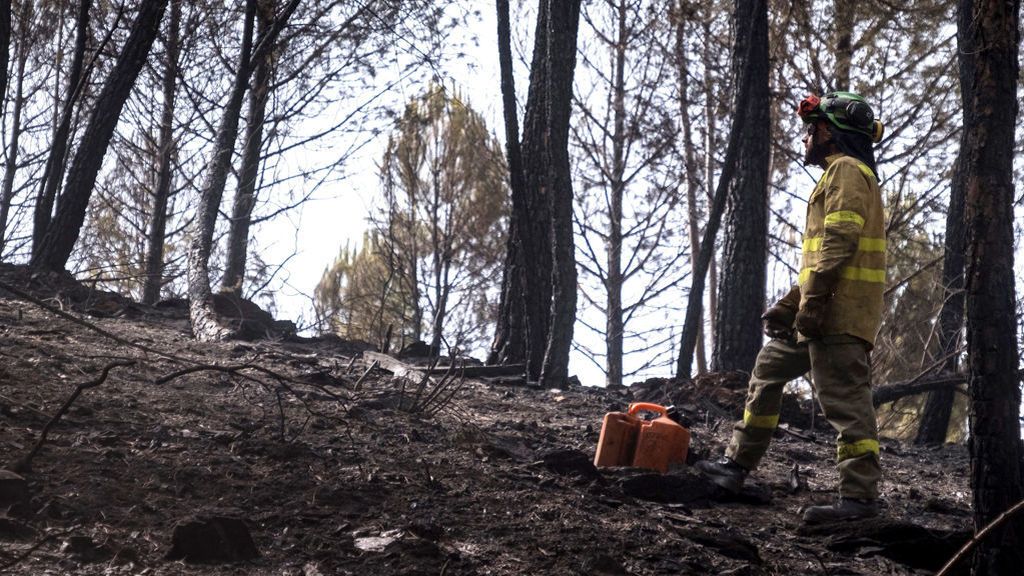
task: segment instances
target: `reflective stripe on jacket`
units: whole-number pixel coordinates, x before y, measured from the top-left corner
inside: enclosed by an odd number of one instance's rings
[[[836,154],[826,158],[827,166],[808,202],[800,276],[801,294],[811,271],[825,274],[838,272],[840,278],[826,316],[823,328],[824,335],[845,334],[855,336],[873,344],[881,322],[886,275],[885,217],[881,192],[874,174],[869,167],[851,156]]]

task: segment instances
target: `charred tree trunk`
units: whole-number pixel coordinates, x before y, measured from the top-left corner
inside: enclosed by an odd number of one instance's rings
[[[834,90],[849,91],[851,87],[851,65],[853,58],[853,44],[852,40],[857,3],[846,0],[834,0],[833,7],[835,16],[834,27],[835,57]]]
[[[7,229],[10,211],[14,196],[14,181],[17,170],[20,147],[20,138],[23,130],[22,121],[24,102],[24,88],[25,70],[28,54],[29,32],[29,25],[31,18],[32,2],[25,2],[22,6],[22,12],[19,23],[16,80],[11,119],[11,133],[7,148],[5,171],[2,187],[0,191],[0,261],[6,244]]]
[[[270,51],[280,31],[298,4],[299,0],[292,0],[275,20],[274,24],[265,35],[259,37],[253,49],[253,26],[258,0],[247,0],[244,21],[239,61],[231,92],[220,123],[201,191],[193,231],[193,238],[187,254],[188,269],[187,277],[191,324],[194,336],[201,341],[219,340],[231,336],[232,330],[221,325],[213,308],[208,265],[212,247],[216,220],[227,179],[237,137],[242,105],[254,62],[258,61]]]
[[[1019,416],[1021,393],[1019,384],[1015,302],[1013,209],[1014,205],[1013,156],[1018,105],[1016,96],[1019,74],[1019,22],[1020,0],[959,0],[958,32],[962,43],[960,52],[972,52],[974,59],[971,84],[961,87],[970,97],[971,124],[964,123],[966,148],[962,153],[966,175],[966,213],[967,229],[966,276],[967,341],[969,372],[971,478],[975,526],[979,530],[1024,497],[1021,470],[1022,445]],[[1024,520],[1014,519],[980,542],[974,559],[973,575],[993,576],[1018,573],[1024,562]]]
[[[177,144],[173,132],[173,123],[175,107],[175,89],[178,70],[179,39],[181,15],[181,0],[171,0],[171,13],[169,26],[166,38],[166,57],[163,81],[163,104],[157,165],[157,172],[152,211],[147,240],[146,269],[146,279],[143,291],[143,302],[152,305],[159,301],[163,280],[163,260],[166,229],[168,202],[171,194],[172,172],[172,164]]]
[[[714,241],[721,222],[728,191],[738,164],[738,156],[743,128],[747,121],[748,103],[752,89],[753,74],[749,66],[736,67],[738,74],[733,108],[736,112],[730,132],[721,174],[709,211],[708,220],[701,243],[701,247],[710,247]],[[691,288],[688,297],[676,373],[677,378],[686,378],[690,377],[697,336],[697,328],[702,319],[703,299],[706,278],[712,256],[712,250],[706,249],[700,251],[700,257],[693,267]],[[743,12],[749,14],[757,14],[766,10],[766,0],[738,0],[745,5]],[[741,61],[752,62],[750,51],[754,49],[755,42],[745,43],[746,54],[741,55],[734,48],[734,57],[741,57]],[[738,34],[736,40],[737,46],[743,41]]]
[[[568,132],[580,5],[580,0],[544,0],[539,6],[521,150],[521,168],[517,168],[514,158],[510,156],[513,208],[510,223],[510,238],[514,245],[506,260],[507,274],[502,287],[507,291],[519,291],[505,298],[495,348],[507,361],[519,346],[519,325],[525,334],[524,355],[529,378],[551,386],[562,385],[567,374],[568,356],[575,316],[576,278],[572,223],[572,190],[569,172]],[[503,93],[506,119],[514,113],[514,93],[511,87],[511,56],[502,55]],[[499,5],[499,33],[507,32],[507,6]],[[516,180],[522,175],[522,195],[517,191]],[[522,300],[521,316],[517,317],[519,296]],[[501,52],[505,51],[506,42],[499,42]]]
[[[450,276],[451,262],[450,251],[446,249],[445,253],[441,256],[435,275],[436,288],[435,305],[435,313],[432,322],[431,350],[440,351],[443,340],[443,331],[447,314],[447,307],[451,289]]]
[[[65,268],[83,224],[88,203],[107,148],[112,137],[124,105],[144,64],[159,30],[159,24],[168,0],[151,0],[141,4],[124,47],[100,92],[69,170],[66,184],[57,212],[33,254],[31,262],[33,266],[57,270]]]
[[[80,0],[78,9],[75,47],[64,100],[59,110],[55,111],[54,116],[56,120],[54,134],[42,179],[40,183],[34,211],[33,240],[33,258],[35,258],[47,233],[53,213],[54,203],[64,176],[65,161],[68,151],[70,132],[74,106],[81,89],[85,53],[87,42],[92,0]]]
[[[967,130],[962,130],[960,140],[960,148],[954,168],[950,191],[950,198],[946,221],[942,278],[944,299],[939,315],[939,336],[940,352],[948,357],[941,370],[952,375],[959,370],[958,351],[964,319],[964,279],[966,235],[964,214],[968,171],[965,155],[969,146]],[[926,401],[915,441],[920,444],[943,443],[947,436],[956,392],[953,388],[931,392]],[[958,36],[958,57],[964,127],[974,124],[973,106],[974,49],[968,49],[971,40],[963,30]]]
[[[715,151],[719,146],[716,110],[716,102],[720,95],[714,82],[705,82],[705,116],[707,124],[704,146],[705,162],[704,161],[705,193],[710,212],[714,202],[713,190],[717,189],[715,177]],[[702,309],[698,324],[700,332],[704,337],[704,341],[714,340],[717,329],[716,321],[718,304],[717,300],[718,288],[717,248],[713,236],[711,244],[699,244],[701,250],[710,251],[707,276],[708,292],[708,308],[707,312],[708,330],[704,326],[705,313]],[[705,40],[702,56],[704,70],[711,70],[717,59],[713,42]],[[711,38],[711,14],[707,14],[703,23],[703,30],[705,39]],[[703,349],[700,354],[706,354]]]
[[[770,163],[770,120],[768,78],[768,21],[766,3],[747,0],[736,0],[734,17],[736,42],[734,47],[733,76],[738,79],[744,74],[749,85],[748,98],[736,104],[746,108],[741,129],[735,180],[729,184],[728,210],[719,293],[712,371],[731,370],[751,372],[762,343],[760,316],[763,312],[766,281],[768,223],[768,175]]]
[[[257,4],[257,0],[247,0],[245,10],[242,38],[234,82],[220,122],[197,207],[192,241],[188,251],[187,277],[190,313],[193,335],[199,341],[214,341],[231,336],[231,330],[220,324],[213,309],[208,266],[211,253],[216,220],[230,168],[231,158],[234,150],[245,92],[248,86],[254,22]]]
[[[262,149],[263,131],[271,77],[272,53],[268,51],[256,64],[249,99],[245,138],[241,168],[234,198],[227,240],[227,253],[221,291],[241,296],[244,282],[252,214],[255,204]],[[257,30],[260,37],[266,36],[272,24],[276,2],[270,1],[260,5],[257,12],[258,24]]]
[[[10,58],[10,51],[12,28],[12,4],[11,0],[0,0],[0,99],[6,95]]]
[[[691,249],[691,262],[697,262],[701,248],[697,208],[697,198],[700,187],[699,180],[699,169],[696,159],[692,125],[689,112],[689,63],[685,47],[685,20],[684,16],[685,0],[681,0],[676,10],[675,35],[675,47],[678,70],[679,84],[678,101],[683,134],[684,164],[686,172],[686,194],[688,210],[688,232]],[[698,326],[696,349],[697,373],[707,373],[707,363],[705,355],[704,332],[703,321]]]
[[[510,215],[509,229],[498,318],[495,337],[488,360],[488,364],[503,363],[526,363],[526,323],[525,296],[526,291],[523,254],[520,250],[522,243],[521,237],[530,217],[525,196],[525,185],[519,137],[518,113],[512,67],[512,60],[510,43],[509,0],[497,0],[498,42],[501,86],[512,209]]]
[[[625,124],[626,120],[625,101],[625,76],[627,36],[627,8],[625,2],[620,1],[617,6],[617,40],[614,46],[614,58],[612,88],[612,161],[609,186],[606,293],[606,382],[607,386],[622,385],[623,376],[624,327],[622,295],[624,282],[622,266],[623,218],[623,201],[625,190]]]
[[[547,91],[548,79],[548,50],[549,20],[548,0],[540,3],[530,77],[530,84],[525,113],[522,152],[524,179],[524,219],[516,218],[518,248],[525,264],[520,269],[524,303],[527,353],[526,362],[528,375],[531,380],[540,380],[547,340],[552,293],[552,255],[550,193],[548,164],[550,156],[547,134],[549,99]]]
[[[576,314],[577,284],[573,224],[573,194],[568,147],[574,73],[576,62],[576,46],[581,4],[581,0],[551,0],[548,4],[547,64],[546,87],[548,98],[548,111],[546,134],[548,142],[547,189],[551,210],[552,297],[546,347],[540,381],[543,387],[562,387],[568,376],[568,364]]]

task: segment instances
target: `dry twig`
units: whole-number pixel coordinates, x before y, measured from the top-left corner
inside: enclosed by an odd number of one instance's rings
[[[946,576],[959,561],[979,543],[993,531],[1019,512],[1024,509],[1024,500],[1021,500],[984,527],[953,556],[936,574],[936,576]]]
[[[136,360],[120,360],[106,365],[99,376],[92,380],[79,384],[56,413],[51,418],[43,428],[35,445],[25,456],[17,460],[10,466],[10,470],[20,473],[31,472],[31,462],[45,442],[49,432],[60,420],[84,390],[98,386],[106,380],[110,371],[114,368],[134,365]]]

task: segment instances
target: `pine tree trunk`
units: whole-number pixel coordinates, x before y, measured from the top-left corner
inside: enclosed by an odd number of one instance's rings
[[[959,370],[958,351],[964,319],[964,279],[966,235],[964,213],[968,171],[965,154],[970,144],[966,139],[970,131],[962,130],[960,140],[960,148],[954,167],[946,222],[944,244],[944,259],[942,275],[943,291],[943,304],[939,314],[939,352],[947,356],[942,371],[952,374]],[[922,414],[915,442],[919,444],[943,443],[947,437],[952,410],[957,391],[951,388],[931,392],[928,396]],[[958,56],[964,126],[973,126],[973,102],[974,50],[966,49],[971,40],[969,36],[963,35],[958,38],[959,47]]]
[[[688,211],[688,235],[690,243],[691,262],[697,262],[701,250],[697,206],[698,192],[700,188],[699,179],[699,169],[696,158],[692,126],[689,110],[689,64],[685,44],[685,20],[683,16],[683,10],[686,0],[681,0],[677,9],[675,45],[679,82],[678,102],[683,133],[684,163],[686,174],[686,194]],[[701,374],[707,372],[707,363],[705,355],[704,330],[703,321],[698,326],[696,349],[697,371]]]
[[[499,1],[499,53],[502,69],[502,85],[512,190],[512,214],[509,227],[510,247],[506,259],[501,317],[492,353],[492,360],[511,361],[521,349],[529,378],[550,385],[562,385],[567,373],[568,355],[575,315],[576,279],[572,224],[572,188],[569,176],[568,133],[580,0],[544,0],[539,7],[521,149],[521,166],[517,167],[515,148],[515,124],[509,121],[515,114],[515,100],[511,74],[511,58],[507,48],[507,5]],[[521,194],[516,184],[522,177]]]
[[[225,269],[221,286],[222,292],[241,296],[244,284],[250,231],[257,190],[256,186],[261,160],[264,123],[270,85],[272,52],[268,52],[256,63],[250,95],[241,168],[234,198],[227,239]],[[267,1],[260,5],[257,12],[258,24],[257,30],[260,37],[266,36],[273,23],[275,1]]]
[[[217,216],[225,187],[235,146],[243,101],[250,74],[250,60],[253,38],[253,24],[258,0],[246,0],[243,33],[233,85],[219,125],[197,207],[191,242],[188,252],[188,290],[192,331],[196,339],[202,341],[215,341],[230,337],[233,331],[219,323],[213,307],[208,266]]]
[[[621,385],[623,378],[624,331],[622,296],[624,281],[622,271],[622,239],[623,199],[625,191],[625,75],[627,35],[627,6],[620,0],[617,6],[617,39],[614,45],[615,54],[613,74],[612,95],[613,132],[612,137],[612,163],[610,172],[607,252],[606,305],[606,384],[610,386]]]
[[[65,93],[65,99],[54,113],[55,125],[54,134],[42,179],[40,183],[34,211],[33,240],[33,259],[39,250],[50,225],[54,207],[54,203],[64,176],[65,160],[67,156],[74,106],[83,84],[82,76],[87,42],[92,0],[80,0],[76,24],[77,28],[74,53]]]
[[[580,14],[581,0],[550,0],[549,4],[547,64],[550,68],[546,76],[549,113],[546,132],[550,162],[547,167],[547,183],[551,214],[550,224],[552,244],[552,296],[548,334],[540,384],[546,387],[562,387],[568,377],[568,363],[575,321],[577,293],[577,276],[573,224],[573,193],[568,146],[574,76],[577,48],[576,44]]]
[[[526,363],[525,292],[521,236],[524,232],[530,215],[527,209],[524,177],[519,139],[518,114],[512,65],[508,0],[497,0],[498,41],[503,113],[510,184],[511,206],[505,262],[502,279],[502,289],[495,337],[488,360],[488,364],[505,363]]]
[[[151,0],[141,4],[124,47],[100,92],[69,170],[65,188],[60,198],[60,205],[32,257],[32,266],[59,270],[65,267],[84,222],[87,207],[107,148],[113,135],[123,107],[146,60],[150,49],[159,31],[159,24],[168,0]]]
[[[6,163],[2,189],[0,189],[0,261],[6,244],[7,229],[10,211],[14,196],[14,181],[17,170],[20,147],[20,138],[23,130],[22,121],[24,102],[24,90],[25,68],[28,55],[28,37],[29,23],[31,18],[32,2],[27,2],[22,5],[22,11],[19,24],[19,37],[17,61],[16,84],[11,117],[11,133],[7,148]]]
[[[720,226],[729,188],[737,168],[742,129],[747,121],[747,111],[753,82],[751,66],[736,67],[739,73],[737,80],[733,108],[736,112],[733,119],[720,178],[709,211],[708,220],[701,243],[701,247],[710,247],[714,241]],[[700,251],[700,258],[693,266],[691,288],[688,296],[676,373],[677,378],[690,378],[697,337],[697,328],[702,319],[703,300],[706,278],[713,254],[709,248]],[[750,2],[750,6],[744,9],[742,13],[757,14],[766,10],[766,0],[737,0],[741,2]],[[734,57],[741,57],[740,61],[751,62],[753,57],[750,53],[754,46],[754,42],[746,43],[746,54],[740,55],[734,48]],[[737,34],[737,45],[742,41]]]
[[[741,131],[735,180],[729,186],[728,212],[720,283],[712,371],[734,370],[748,372],[752,370],[762,343],[760,316],[763,312],[766,282],[768,218],[768,173],[770,162],[771,131],[768,80],[768,26],[766,3],[748,0],[737,0],[735,4],[735,36],[733,76],[739,79],[743,73],[750,84],[748,99],[736,104],[747,108]]]
[[[0,100],[5,97],[7,88],[10,57],[10,49],[12,29],[12,15],[11,0],[0,0]]]
[[[962,43],[959,51],[972,51],[975,59],[972,82],[961,87],[971,96],[971,123],[964,122],[967,147],[965,151],[967,244],[966,271],[967,344],[969,369],[971,477],[975,527],[981,528],[1024,497],[1021,469],[1022,448],[1019,415],[1021,396],[1018,372],[1014,271],[1014,238],[1013,221],[1014,191],[1013,168],[1014,133],[1018,111],[1017,103],[1020,0],[960,0],[958,30]],[[1024,519],[1016,518],[979,543],[972,570],[975,576],[1015,575],[1024,564]]]
[[[834,23],[835,61],[834,89],[840,91],[851,91],[851,64],[853,60],[853,47],[852,38],[855,21],[855,12],[857,3],[846,0],[834,0],[833,6],[835,17]]]
[[[716,109],[719,92],[715,83],[711,81],[705,81],[705,111],[706,125],[704,174],[706,199],[710,212],[714,202],[714,192],[717,188],[715,177],[716,170],[715,152],[719,145]],[[710,251],[707,275],[708,289],[708,309],[706,314],[702,311],[698,326],[699,333],[702,337],[700,355],[705,355],[705,342],[714,341],[716,332],[718,286],[717,249],[716,240],[713,236],[710,244],[700,244],[700,249]],[[703,24],[704,37],[703,64],[705,70],[710,70],[716,61],[715,43],[711,41],[711,14],[707,14]],[[705,317],[709,322],[705,330]]]
[[[202,341],[220,340],[231,336],[234,331],[220,324],[213,309],[209,265],[216,221],[225,187],[237,138],[242,106],[254,63],[267,56],[276,41],[277,36],[297,6],[300,0],[292,0],[282,11],[266,34],[259,37],[254,48],[253,27],[258,0],[247,0],[241,48],[233,86],[219,126],[198,202],[191,242],[187,256],[188,270],[187,277],[191,324],[194,337]]]
[[[163,105],[159,141],[156,184],[151,217],[147,239],[146,268],[146,279],[143,290],[143,303],[153,305],[159,301],[163,280],[163,261],[167,216],[167,207],[171,192],[172,161],[176,150],[176,143],[173,132],[173,124],[175,105],[175,87],[178,70],[179,39],[181,15],[181,0],[171,0],[171,15],[166,40],[165,67],[163,81]]]
[[[526,361],[528,376],[532,381],[540,379],[547,342],[552,293],[552,255],[550,195],[551,191],[548,183],[549,145],[547,134],[549,99],[548,92],[548,0],[540,2],[525,115],[521,150],[524,176],[524,204],[525,220],[516,223],[520,225],[518,230],[519,251],[525,264],[521,267],[526,331]]]

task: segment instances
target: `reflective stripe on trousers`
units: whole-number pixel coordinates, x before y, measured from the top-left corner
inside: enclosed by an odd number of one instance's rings
[[[868,343],[851,336],[831,336],[801,344],[790,341],[771,340],[761,350],[750,381],[743,420],[735,424],[733,437],[726,455],[748,469],[756,468],[767,449],[778,420],[783,389],[786,383],[810,371],[825,417],[837,431],[837,465],[840,475],[840,496],[856,498],[877,498],[879,481],[881,476],[875,415],[870,388],[870,368]]]

